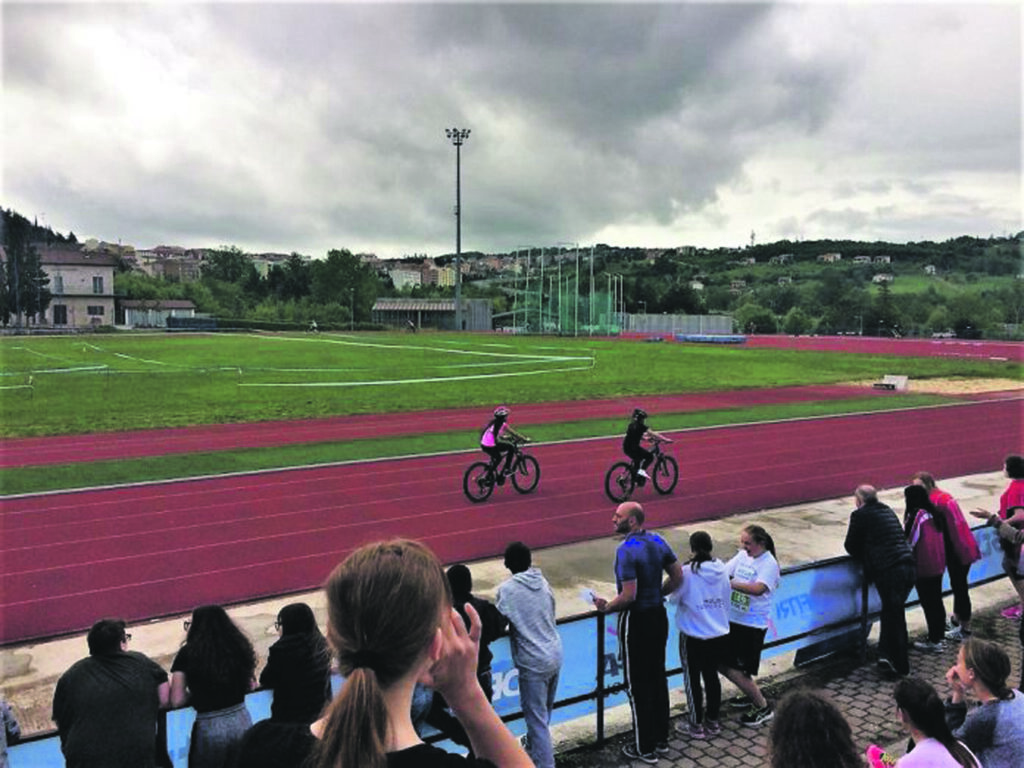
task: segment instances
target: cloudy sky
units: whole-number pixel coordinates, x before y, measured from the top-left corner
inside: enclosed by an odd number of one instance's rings
[[[472,129],[462,152],[462,250],[496,251],[566,242],[651,246],[737,246],[780,239],[843,238],[904,241],[1017,232],[1022,226],[1022,9],[1018,3],[569,3],[56,3],[3,1],[3,205],[62,232],[149,247],[236,245],[247,250],[325,254],[330,247],[373,252],[383,257],[454,252],[455,149],[445,137],[446,126]]]

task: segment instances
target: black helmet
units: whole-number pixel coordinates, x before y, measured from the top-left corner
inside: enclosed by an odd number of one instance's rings
[[[641,421],[647,419],[647,412],[641,408],[635,408],[633,411],[632,418]]]

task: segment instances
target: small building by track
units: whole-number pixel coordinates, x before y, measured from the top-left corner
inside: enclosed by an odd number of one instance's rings
[[[456,330],[455,300],[448,299],[380,298],[376,301],[372,309],[372,322],[388,327],[403,329],[412,326],[418,329]],[[492,331],[492,305],[490,299],[462,299],[462,331]]]
[[[133,328],[166,328],[168,318],[195,318],[195,304],[189,300],[127,300],[118,300],[117,307],[117,324]]]

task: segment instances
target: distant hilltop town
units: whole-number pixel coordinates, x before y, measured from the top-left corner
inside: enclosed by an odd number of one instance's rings
[[[941,242],[779,241],[736,248],[660,247],[561,244],[521,247],[502,253],[462,252],[462,299],[486,303],[473,327],[560,332],[604,315],[608,325],[629,315],[729,315],[738,330],[749,333],[849,333],[877,335],[954,334],[958,336],[1018,337],[1024,324],[1023,233],[1002,237],[957,237]],[[417,311],[450,311],[456,282],[454,254],[416,253],[392,260],[341,248],[317,257],[296,253],[247,253],[234,246],[191,248],[162,244],[147,249],[96,239],[83,241],[37,225],[12,211],[4,211],[4,237],[0,258],[4,263],[4,324],[83,327],[101,325],[161,326],[177,314],[259,323],[271,328],[317,323],[320,328],[407,321],[405,301],[419,302]]]

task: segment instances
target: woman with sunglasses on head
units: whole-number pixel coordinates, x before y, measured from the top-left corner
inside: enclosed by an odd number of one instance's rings
[[[189,768],[221,768],[235,766],[241,739],[252,723],[244,702],[246,694],[255,688],[256,655],[252,643],[231,619],[221,606],[209,605],[196,608],[185,623],[186,637],[174,660],[171,670],[171,706],[176,707],[190,705],[198,712],[192,731],[188,762]]]

